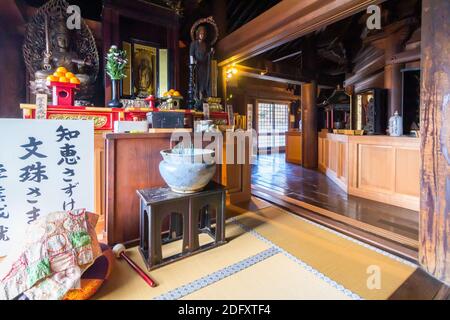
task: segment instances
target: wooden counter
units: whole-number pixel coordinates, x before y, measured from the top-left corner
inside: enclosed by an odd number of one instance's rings
[[[319,133],[319,170],[325,174],[349,194],[413,210],[419,210],[420,182],[419,178],[420,160],[420,139],[407,137],[373,136],[350,136],[326,133]]]
[[[286,162],[302,165],[302,134],[300,131],[296,130],[291,130],[286,132],[286,145],[285,156]]]
[[[106,208],[106,235],[108,244],[124,243],[128,245],[133,245],[137,243],[139,238],[139,201],[135,190],[162,186],[166,185],[159,172],[159,163],[163,160],[160,151],[171,148],[175,142],[171,142],[171,133],[146,133],[144,134],[105,134],[105,140],[106,146],[105,155],[106,171],[105,190]],[[250,165],[248,161],[243,164],[228,164],[224,165],[218,164],[214,180],[227,188],[227,202],[235,203],[249,201],[251,196],[250,183]],[[224,150],[231,147],[236,151],[237,145],[224,139]],[[226,164],[226,151],[222,155]],[[250,144],[246,144],[247,152]],[[237,158],[237,152],[233,153]]]

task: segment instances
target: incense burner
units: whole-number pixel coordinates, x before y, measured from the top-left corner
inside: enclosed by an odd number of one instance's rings
[[[216,170],[215,154],[213,150],[188,148],[186,149],[178,149],[164,150],[160,152],[164,160],[159,165],[159,170],[161,175],[165,181],[174,192],[183,193],[193,193],[201,190],[207,185],[214,175]]]

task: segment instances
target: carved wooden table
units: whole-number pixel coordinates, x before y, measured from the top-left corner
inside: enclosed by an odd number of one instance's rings
[[[225,190],[223,186],[211,181],[202,191],[190,194],[174,193],[169,187],[145,189],[137,191],[140,201],[140,242],[139,249],[148,269],[151,270],[202,251],[216,247],[225,243]],[[162,252],[162,245],[179,240],[182,240],[182,252],[163,259]],[[162,240],[161,231],[163,220],[169,216],[170,220],[169,234]],[[213,242],[200,246],[199,235],[204,232],[213,238]]]

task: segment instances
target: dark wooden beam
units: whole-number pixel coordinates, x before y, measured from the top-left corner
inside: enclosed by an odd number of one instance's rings
[[[276,63],[290,58],[300,55],[304,51],[300,50],[289,54],[282,57],[280,57],[272,61],[274,63]]]
[[[241,24],[245,24],[248,20],[249,22],[249,15],[250,15],[252,11],[257,11],[255,7],[255,3],[254,2],[246,1],[241,1],[244,5],[242,9],[238,11],[232,17],[231,15],[232,22],[230,21],[231,25],[229,29],[230,30],[235,30],[238,25]]]
[[[416,61],[420,61],[421,57],[421,52],[420,48],[410,50],[401,52],[401,53],[396,54],[391,57],[390,62],[394,64],[395,63],[404,63]]]
[[[439,280],[450,284],[450,62],[448,54],[450,50],[450,19],[450,2],[446,0],[422,0],[422,36],[421,40],[422,52],[421,67],[422,71],[421,90],[421,197],[419,243],[419,259],[423,268]]]
[[[382,54],[377,57],[366,61],[366,64],[353,75],[349,77],[345,80],[345,86],[353,85],[354,84],[374,74],[374,73],[384,69],[385,65],[385,58],[383,54]]]
[[[304,82],[294,79],[292,79],[285,75],[262,74],[261,74],[244,71],[243,71],[239,73],[239,76],[241,76],[259,79],[289,84],[295,84],[300,85]]]
[[[445,295],[445,291],[449,288],[443,284],[429,275],[424,271],[418,267],[412,274],[389,298],[389,300],[441,300],[446,299]]]
[[[257,55],[319,29],[359,12],[367,9],[368,5],[381,3],[384,0],[305,0],[301,1],[295,0],[284,0],[238,29],[220,41],[217,46],[217,50],[221,66],[234,62],[242,61]]]

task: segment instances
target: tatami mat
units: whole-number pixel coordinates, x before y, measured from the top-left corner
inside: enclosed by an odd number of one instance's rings
[[[120,260],[116,262],[114,271],[109,279],[95,296],[94,299],[139,300],[143,300],[152,299],[166,292],[200,278],[216,271],[224,267],[240,261],[265,250],[269,248],[270,246],[260,241],[250,234],[245,232],[238,226],[228,222],[226,231],[227,237],[230,241],[226,244],[214,249],[209,250],[171,264],[165,266],[150,272],[151,277],[159,284],[156,288],[149,287],[125,262]],[[126,252],[143,270],[147,270],[137,248],[134,248]]]
[[[217,248],[200,253],[152,271],[151,276],[159,285],[155,288],[151,288],[123,261],[117,260],[111,277],[94,297],[94,299],[141,300],[160,298],[170,298],[172,293],[176,293],[175,297],[183,299],[372,299],[386,299],[415,271],[416,266],[399,258],[294,215],[267,203],[253,199],[248,204],[238,207],[230,205],[227,209],[227,215],[233,217],[227,221],[226,228],[227,243]],[[367,285],[371,270],[380,270],[380,289],[371,289]],[[181,240],[163,247],[164,257],[178,252],[181,248]],[[145,265],[137,248],[127,250],[128,255],[145,271]],[[202,234],[200,241],[202,244],[210,240]]]
[[[152,271],[151,275],[160,286],[151,289],[122,261],[117,261],[114,272],[111,277],[96,295],[95,299],[147,299],[175,297],[185,299],[347,299],[352,298],[375,299],[386,299],[415,271],[415,266],[375,249],[312,223],[265,203],[254,203],[250,205],[255,212],[231,206],[230,213],[240,213],[228,221],[226,227],[227,244],[201,253]],[[380,270],[381,289],[371,289],[366,285],[369,278],[368,269],[374,266]],[[127,252],[145,270],[144,264],[136,248]],[[180,244],[174,244],[164,249],[167,253],[176,251]]]
[[[384,254],[379,250],[371,249],[336,233],[292,215],[276,207],[268,207],[255,212],[247,212],[238,216],[237,221],[252,229],[304,262],[348,289],[366,299],[386,299],[415,271],[416,267],[409,263],[405,263]],[[370,274],[375,269],[380,271],[381,289],[370,289],[367,284]]]
[[[299,267],[300,266],[280,253],[257,264],[223,280],[206,287],[182,298],[193,300],[201,299],[242,300],[265,300],[284,299],[309,300],[313,299],[324,300],[346,300],[350,298],[341,291],[333,287],[309,271]]]

